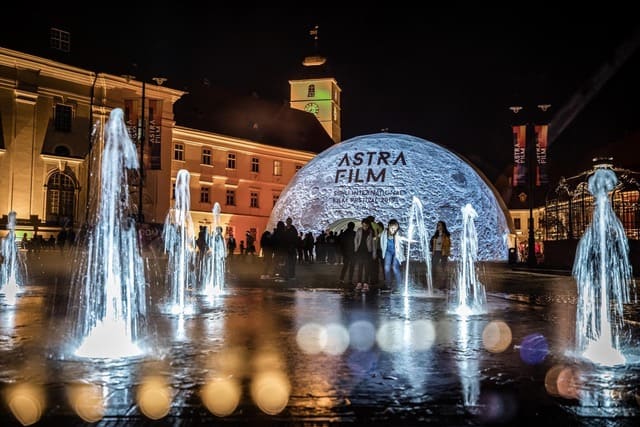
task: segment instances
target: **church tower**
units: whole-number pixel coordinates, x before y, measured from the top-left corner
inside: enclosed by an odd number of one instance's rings
[[[303,110],[315,115],[329,136],[337,143],[341,141],[341,109],[340,105],[341,91],[335,79],[331,77],[326,65],[326,58],[317,53],[318,39],[318,26],[309,32],[314,38],[316,50],[315,54],[304,58],[302,63],[303,68],[299,79],[289,80],[290,88],[290,107],[296,109]]]

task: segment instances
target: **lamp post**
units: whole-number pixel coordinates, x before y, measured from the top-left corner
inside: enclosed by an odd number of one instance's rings
[[[537,175],[539,171],[542,175],[542,170],[538,170],[538,167],[542,168],[546,158],[546,148],[547,124],[540,124],[545,121],[543,116],[548,111],[551,106],[550,104],[540,104],[536,106],[543,114],[539,117],[534,117],[534,114],[526,114],[525,119],[515,126],[521,129],[524,127],[524,139],[515,136],[523,134],[520,132],[514,133],[514,143],[516,146],[515,157],[516,166],[525,167],[526,171],[526,178],[522,184],[514,182],[514,185],[522,185],[527,189],[529,214],[528,223],[528,246],[526,262],[528,266],[536,266],[537,260],[535,249],[536,237],[533,211],[535,206],[535,194],[537,183]],[[514,114],[518,114],[524,108],[521,106],[513,106],[509,108]],[[514,172],[514,179],[517,179],[516,175]],[[524,160],[521,159],[524,154]]]
[[[534,219],[533,215],[536,172],[536,136],[534,127],[531,123],[527,123],[526,133],[527,165],[527,173],[529,193],[528,202],[529,211],[528,226],[528,240],[527,265],[531,267],[536,266],[537,262],[535,251],[535,242]]]

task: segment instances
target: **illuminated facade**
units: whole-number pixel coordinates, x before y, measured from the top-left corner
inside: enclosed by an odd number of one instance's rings
[[[215,202],[221,204],[221,220],[228,232],[235,232],[238,244],[247,230],[259,234],[264,231],[270,213],[280,193],[299,168],[314,157],[316,153],[276,147],[243,139],[177,126],[174,117],[174,104],[186,93],[156,84],[144,84],[131,76],[119,76],[93,72],[0,47],[0,189],[0,233],[6,229],[7,215],[11,210],[17,213],[17,236],[27,233],[30,238],[36,231],[46,239],[64,227],[79,228],[86,218],[89,187],[88,176],[92,168],[89,152],[92,123],[105,123],[111,110],[118,107],[123,109],[132,139],[137,142],[144,138],[143,153],[144,175],[141,195],[138,180],[131,189],[136,206],[143,205],[138,220],[153,224],[162,224],[173,201],[172,186],[179,169],[187,169],[191,174],[192,217],[197,224],[206,225],[212,222],[212,209]]]
[[[315,153],[276,147],[257,143],[247,140],[176,126],[173,131],[171,170],[171,181],[173,185],[179,169],[188,169],[191,175],[191,213],[194,224],[209,226],[213,218],[212,211],[214,203],[218,202],[221,208],[220,223],[224,228],[226,236],[232,233],[236,238],[238,246],[248,230],[259,243],[260,236],[267,226],[269,216],[282,191],[300,168],[314,157]]]
[[[341,91],[335,79],[331,78],[324,78],[320,77],[300,80],[290,80],[290,107],[293,108],[306,111],[315,115],[329,136],[337,143],[341,141],[341,112],[340,101]]]

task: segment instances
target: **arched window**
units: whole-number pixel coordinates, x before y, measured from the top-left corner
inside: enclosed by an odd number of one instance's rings
[[[72,177],[61,172],[56,172],[50,176],[47,185],[47,200],[46,223],[52,225],[69,226],[73,225],[74,219],[75,189],[74,181]]]

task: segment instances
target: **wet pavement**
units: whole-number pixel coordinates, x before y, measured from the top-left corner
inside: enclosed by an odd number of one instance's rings
[[[0,298],[0,425],[126,426],[257,425],[309,426],[340,425],[417,425],[462,426],[491,425],[640,426],[638,395],[640,388],[640,349],[635,344],[628,366],[603,370],[570,357],[574,337],[576,286],[571,276],[512,269],[504,263],[478,266],[488,296],[484,313],[466,317],[453,313],[447,291],[428,293],[419,285],[409,287],[409,292],[382,292],[375,288],[364,294],[338,284],[340,265],[297,265],[295,281],[260,280],[261,260],[235,259],[230,265],[226,293],[212,300],[194,297],[195,313],[184,317],[169,315],[158,309],[165,287],[162,280],[162,260],[149,256],[146,266],[149,281],[145,354],[141,357],[112,360],[75,358],[66,339],[70,312],[81,308],[68,306],[73,255],[54,252],[29,255],[29,283],[13,305]],[[627,319],[633,331],[628,342],[639,343],[636,307],[629,307]],[[590,389],[594,400],[578,399],[579,391]]]

